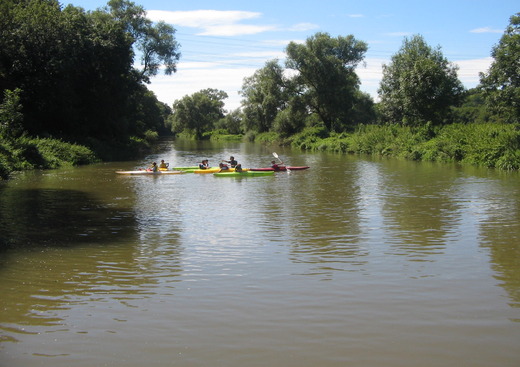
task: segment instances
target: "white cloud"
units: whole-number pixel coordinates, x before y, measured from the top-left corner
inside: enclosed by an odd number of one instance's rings
[[[228,111],[235,109],[239,107],[241,98],[237,92],[241,90],[244,78],[252,75],[258,69],[252,68],[215,68],[207,63],[188,63],[180,65],[177,73],[170,76],[159,75],[151,79],[151,84],[147,87],[155,93],[159,100],[171,106],[174,101],[204,89],[211,88],[225,91],[229,97],[224,102]]]
[[[176,25],[189,27],[202,28],[218,25],[235,23],[247,19],[259,18],[262,13],[245,11],[229,11],[207,10],[183,11],[175,11],[147,10],[147,17],[153,21],[159,21],[161,20]]]
[[[222,24],[220,25],[208,26],[204,27],[204,31],[199,33],[198,35],[209,36],[228,36],[249,35],[261,33],[268,31],[276,30],[276,26],[262,26],[239,24]]]
[[[472,88],[479,84],[480,80],[479,75],[480,72],[487,72],[493,61],[493,57],[487,57],[485,58],[469,60],[454,61],[453,63],[459,66],[458,76],[462,83],[468,88]]]
[[[469,31],[472,33],[503,33],[503,30],[493,29],[490,27],[483,27],[481,28],[477,28]]]
[[[263,13],[247,11],[230,11],[210,10],[176,11],[148,10],[147,17],[153,21],[162,21],[171,24],[175,27],[181,27],[198,28],[202,30],[198,35],[211,36],[228,36],[249,35],[262,33],[270,31],[278,31],[283,29],[279,25],[261,24],[244,24],[243,21],[261,18]],[[319,28],[318,25],[311,23],[298,23],[285,29],[286,31],[297,32],[303,32]]]
[[[175,26],[195,28],[203,29],[198,35],[215,36],[227,36],[248,35],[262,33],[268,31],[272,31],[278,28],[273,25],[250,25],[241,23],[242,21],[259,18],[263,15],[259,12],[241,11],[198,10],[190,11],[174,11],[148,10],[147,17],[153,21],[164,21]]]

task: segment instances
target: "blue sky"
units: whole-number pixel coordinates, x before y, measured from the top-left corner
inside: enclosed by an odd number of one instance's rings
[[[136,4],[143,6],[148,12],[148,17],[154,21],[163,20],[174,26],[182,55],[176,73],[170,76],[161,75],[154,77],[148,88],[153,91],[161,101],[171,106],[174,100],[207,88],[214,88],[227,92],[226,109],[231,110],[239,107],[241,98],[238,93],[241,89],[244,77],[250,76],[272,59],[279,59],[283,65],[285,47],[290,41],[301,42],[317,32],[326,32],[334,37],[352,34],[355,38],[366,42],[369,48],[365,58],[365,64],[358,67],[357,72],[362,82],[361,89],[377,99],[377,90],[382,74],[382,65],[389,63],[391,56],[398,52],[405,38],[419,33],[431,47],[440,46],[445,58],[459,66],[459,78],[467,88],[475,87],[479,81],[478,72],[486,72],[491,62],[490,53],[493,46],[498,43],[512,15],[520,11],[518,0],[453,0],[421,1],[395,0],[391,1],[373,0],[354,1],[344,0],[323,0],[319,1],[293,0],[267,0],[247,2],[231,0],[209,1],[135,0]],[[71,4],[90,10],[105,6],[108,1],[96,0],[62,0],[62,4]]]

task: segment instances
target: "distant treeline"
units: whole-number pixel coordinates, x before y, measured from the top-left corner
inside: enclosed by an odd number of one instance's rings
[[[283,67],[277,59],[269,61],[244,82],[241,94],[243,98],[241,108],[227,113],[223,109],[226,93],[213,89],[206,89],[174,102],[172,114],[169,118],[173,133],[198,138],[226,139],[240,137],[251,141],[284,144],[303,149],[400,157],[408,159],[467,163],[505,169],[520,169],[520,42],[520,12],[510,18],[510,23],[498,43],[490,52],[494,60],[489,70],[481,74],[479,87],[466,91],[457,75],[457,66],[444,58],[440,47],[431,48],[419,34],[404,39],[402,47],[383,68],[383,76],[378,90],[380,102],[376,103],[368,95],[360,91],[360,81],[355,71],[357,65],[363,60],[368,45],[350,36],[333,38],[326,33],[318,33],[308,38],[304,44],[291,42],[286,49],[287,58]]]
[[[71,5],[63,8],[57,0],[3,0],[0,6],[0,178],[15,170],[58,167],[65,164],[84,164],[98,160],[119,159],[139,155],[161,135],[200,139],[243,139],[265,143],[289,144],[304,149],[341,151],[347,153],[379,154],[406,158],[465,162],[516,170],[520,165],[519,108],[520,13],[511,17],[509,25],[491,53],[494,60],[489,70],[481,75],[480,86],[466,91],[457,76],[457,67],[443,56],[440,47],[431,48],[419,34],[404,39],[402,47],[383,68],[378,103],[361,90],[356,68],[364,59],[368,45],[352,35],[333,37],[326,33],[315,33],[302,44],[291,42],[285,50],[287,57],[283,65],[277,60],[271,60],[244,81],[240,94],[243,98],[241,107],[233,111],[224,110],[225,91],[208,88],[174,101],[171,107],[159,101],[145,86],[161,67],[168,74],[174,73],[180,56],[174,28],[162,22],[154,23],[147,19],[143,8],[127,0],[110,0],[104,8],[89,12]],[[479,150],[486,159],[475,159],[475,150]],[[134,59],[140,56],[141,68],[134,67]],[[469,140],[471,136],[483,138],[479,144]]]

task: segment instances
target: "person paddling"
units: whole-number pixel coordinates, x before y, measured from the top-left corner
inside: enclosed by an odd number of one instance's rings
[[[235,168],[238,163],[233,156],[231,156],[229,161],[222,160],[224,161],[222,162],[225,162],[229,164],[231,168]]]
[[[157,172],[158,171],[158,167],[156,162],[153,162],[149,168],[148,170],[153,172]]]
[[[228,165],[221,162],[219,165],[220,171],[218,172],[220,172],[224,171],[229,170],[229,166]]]
[[[169,167],[169,163],[165,163],[164,159],[163,161],[162,159],[161,162],[159,166],[160,169],[167,169]]]
[[[280,170],[280,165],[275,162],[277,161],[273,160],[271,162],[271,168],[273,168],[275,170]],[[282,165],[284,164],[281,160],[280,164]]]
[[[203,161],[199,164],[199,168],[202,169],[207,169],[211,168],[209,166],[209,162],[206,158],[206,160],[201,160]]]

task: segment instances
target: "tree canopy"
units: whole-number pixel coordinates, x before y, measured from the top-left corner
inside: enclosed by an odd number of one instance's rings
[[[354,124],[353,111],[357,101],[360,81],[354,70],[362,60],[367,49],[367,44],[356,39],[353,35],[333,37],[326,33],[318,33],[308,38],[304,45],[292,42],[286,48],[287,56],[286,67],[295,71],[295,84],[311,110],[319,115],[327,128],[332,131],[340,129],[344,126]]]
[[[354,69],[363,60],[367,47],[366,43],[356,40],[352,35],[333,37],[326,33],[317,33],[307,39],[305,45],[292,42],[286,47],[287,57],[284,68],[275,60],[269,61],[251,77],[245,78],[241,92],[244,123],[245,129],[260,132],[274,131],[286,135],[301,131],[306,125],[322,124],[329,131],[342,131],[358,123],[375,122],[373,104],[368,96],[359,91],[360,81]]]
[[[6,91],[18,90],[19,102],[23,116],[23,128],[29,134],[35,136],[51,136],[85,144],[94,139],[104,141],[123,141],[131,136],[143,137],[147,130],[157,130],[157,120],[165,117],[154,114],[144,116],[139,113],[152,98],[154,104],[160,105],[156,98],[142,84],[157,73],[160,63],[166,63],[166,73],[174,72],[176,63],[180,55],[176,52],[179,46],[175,40],[173,28],[162,23],[154,24],[146,18],[144,10],[130,1],[122,0],[111,0],[106,8],[88,12],[81,8],[70,5],[63,8],[57,0],[3,0],[0,7],[0,90],[2,97]],[[135,48],[143,53],[143,68],[139,70],[134,68]],[[163,113],[164,109],[156,108],[155,113]]]
[[[278,62],[278,60],[272,60],[266,63],[264,67],[258,70],[250,77],[245,78],[242,89],[240,93],[244,98],[242,103],[244,118],[244,123],[246,130],[255,130],[258,132],[265,132],[270,130],[278,113],[285,107],[288,99],[287,93],[284,88],[285,83],[283,67]]]
[[[223,118],[225,114],[224,105],[224,100],[229,96],[224,91],[208,88],[182,98],[173,102],[173,112],[171,118],[172,131],[178,133],[187,132],[200,139],[204,133],[213,129],[218,121]]]
[[[481,73],[481,87],[486,98],[487,104],[492,111],[504,120],[508,122],[520,122],[520,12],[510,17],[510,23],[506,29],[498,44],[493,47],[491,54],[494,60],[490,68],[487,73]]]
[[[401,48],[391,59],[391,63],[383,66],[383,75],[378,92],[381,100],[380,105],[380,111],[384,122],[399,123],[407,125],[419,125],[429,122],[436,124],[445,123],[451,107],[458,105],[464,89],[457,76],[457,67],[448,61],[443,55],[439,47],[435,48],[430,47],[421,35],[416,35],[409,39],[405,38]]]

